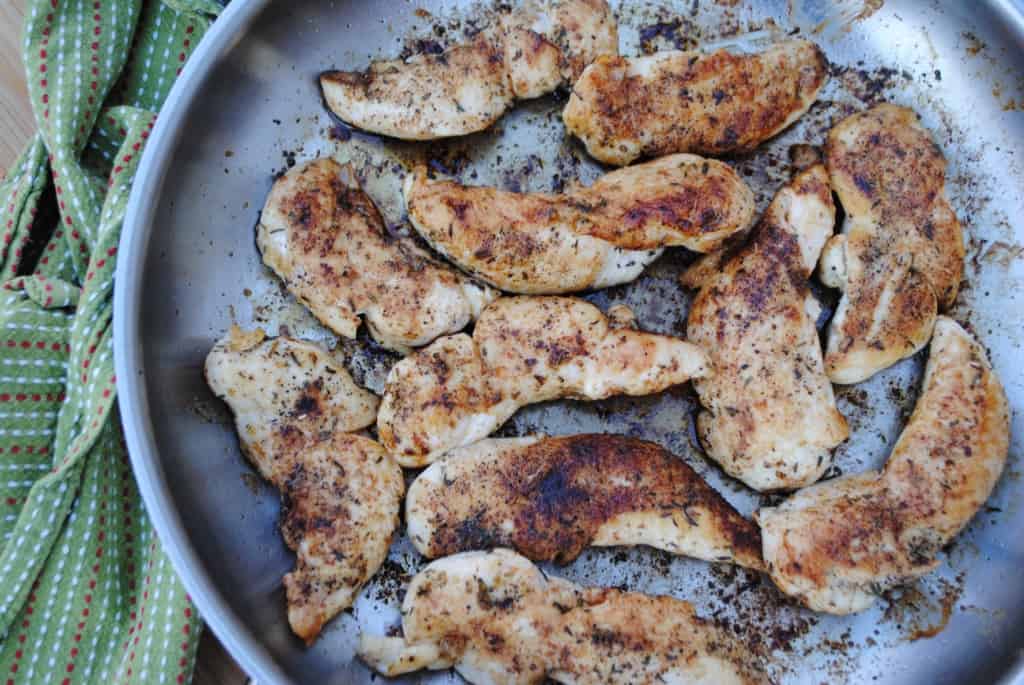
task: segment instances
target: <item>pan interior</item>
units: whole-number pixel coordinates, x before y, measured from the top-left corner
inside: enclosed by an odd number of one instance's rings
[[[294,561],[277,533],[278,498],[241,457],[228,413],[203,382],[202,363],[210,348],[232,323],[319,340],[344,348],[356,379],[379,392],[393,357],[367,340],[339,341],[293,301],[259,260],[252,229],[274,176],[294,164],[323,155],[353,162],[394,232],[406,231],[399,192],[401,175],[417,160],[472,184],[495,184],[509,189],[554,190],[596,178],[602,171],[565,132],[560,119],[565,93],[521,104],[489,132],[447,142],[403,144],[349,131],[323,109],[314,77],[325,68],[360,69],[372,60],[446,45],[487,22],[487,9],[465,2],[388,3],[388,17],[377,2],[296,0],[269,5],[202,83],[165,165],[166,176],[149,225],[129,229],[148,232],[148,247],[135,282],[141,301],[140,339],[145,387],[159,459],[174,506],[208,576],[228,604],[296,683],[369,683],[372,676],[352,655],[359,630],[383,633],[397,624],[404,583],[424,563],[400,534],[384,567],[351,609],[329,624],[315,646],[307,649],[288,631],[281,578]],[[987,346],[1014,407],[1024,406],[1021,315],[1024,278],[1024,230],[1012,222],[1024,214],[1024,40],[996,3],[892,1],[687,2],[617,3],[623,53],[714,45],[753,49],[796,32],[820,42],[832,63],[832,78],[820,100],[797,125],[749,156],[730,160],[754,189],[761,209],[791,174],[791,147],[800,143],[820,145],[833,122],[877,102],[892,101],[915,108],[949,159],[948,191],[968,234],[967,280],[951,314],[972,329]],[[684,559],[647,549],[588,551],[570,566],[546,569],[579,582],[670,594],[693,602],[701,614],[724,624],[770,664],[770,675],[784,682],[995,682],[1011,670],[1022,646],[1014,628],[1024,619],[1024,548],[1019,457],[1024,426],[1017,412],[1009,466],[996,492],[964,534],[944,551],[941,569],[854,617],[827,617],[791,606],[766,579],[736,568]],[[554,402],[522,410],[501,434],[615,432],[655,440],[689,462],[746,515],[771,499],[748,491],[704,460],[691,430],[696,401],[687,388],[652,396],[591,403]],[[919,354],[859,385],[838,389],[840,409],[849,419],[853,437],[837,451],[834,475],[881,466],[916,400],[925,355]],[[682,335],[690,296],[675,279],[691,257],[671,250],[636,282],[586,296],[603,308],[623,302],[635,308],[641,328]],[[438,672],[414,682],[458,681],[458,676]],[[836,296],[822,287],[818,292],[828,310]]]

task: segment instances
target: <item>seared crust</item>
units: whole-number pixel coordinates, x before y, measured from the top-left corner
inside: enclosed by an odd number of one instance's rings
[[[363,192],[353,170],[325,157],[295,168],[276,181],[269,195],[257,229],[257,243],[265,263],[284,281],[289,291],[327,326],[342,336],[355,337],[362,314],[372,335],[384,346],[401,351],[427,344],[439,336],[461,330],[498,294],[448,266],[440,264],[408,240],[388,235],[380,214],[369,197]]]
[[[462,135],[483,130],[499,119],[515,100],[509,69],[505,62],[504,31],[494,30],[482,33],[466,44],[453,47],[439,55],[423,54],[409,59],[373,62],[367,70],[360,72],[328,71],[321,74],[320,84],[327,106],[344,121],[363,130],[405,140],[425,140]],[[527,57],[543,66],[544,78],[558,78],[557,63],[544,56],[555,48],[542,38]]]
[[[531,21],[531,30],[542,35],[557,46],[560,52],[560,70],[565,84],[575,83],[585,68],[600,55],[618,55],[618,27],[614,14],[606,0],[527,0],[523,5],[523,12],[512,16],[521,17],[520,22]]]
[[[761,570],[759,528],[744,518],[682,460],[656,444],[617,435],[593,434],[562,437],[487,440],[453,451],[422,473],[410,488],[406,502],[406,522],[411,541],[429,559],[469,550],[509,547],[535,561],[572,562],[586,546],[647,544],[674,553],[715,561],[729,561]]]
[[[591,185],[557,195],[542,193],[518,193],[490,187],[468,187],[453,181],[430,180],[422,167],[406,188],[406,200],[414,226],[430,241],[445,244],[447,230],[459,235],[454,239],[467,244],[459,253],[468,253],[468,244],[474,239],[486,253],[499,253],[507,240],[517,257],[530,258],[530,251],[514,248],[522,239],[511,238],[556,226],[575,234],[596,237],[620,248],[646,250],[679,245],[701,253],[715,249],[727,238],[751,225],[754,212],[753,192],[726,163],[688,154],[679,154],[608,173]]]
[[[949,307],[955,300],[963,273],[964,245],[961,226],[945,195],[945,159],[911,109],[885,104],[847,118],[830,132],[827,147],[827,161],[832,183],[848,216],[843,234],[830,245],[822,259],[822,280],[843,289],[843,296],[829,331],[826,360],[829,375],[835,383],[856,383],[922,349],[929,339],[937,312]]]
[[[936,554],[966,525],[989,496],[1005,466],[1009,440],[1009,410],[1002,386],[990,367],[982,347],[951,319],[938,317],[920,399],[883,470],[836,479],[802,491],[777,507],[761,509],[758,516],[762,529],[765,559],[775,584],[813,609],[840,614],[866,609],[881,591],[929,572],[937,565]]]
[[[714,155],[751,150],[789,126],[811,107],[828,76],[828,63],[817,45],[800,39],[780,43],[759,54],[732,54],[722,50],[711,54],[673,51],[633,58],[605,56],[594,61],[576,83],[562,116],[570,132],[579,137],[593,157],[608,164],[625,165],[642,156],[653,157],[682,151]]]
[[[727,164],[693,155],[675,155],[607,174],[590,186],[559,194],[509,192],[491,187],[468,187],[452,181],[430,180],[422,167],[406,180],[405,197],[412,225],[435,248],[466,270],[506,291],[529,294],[554,294],[608,286],[634,279],[658,253],[651,251],[670,246],[683,246],[699,252],[711,251],[732,235],[749,227],[754,215],[754,194]]]
[[[394,365],[388,377],[378,419],[378,429],[381,441],[404,467],[426,466],[445,451],[481,440],[502,425],[517,409],[528,404],[561,398],[600,399],[619,394],[642,395],[656,392],[709,372],[707,355],[695,345],[670,337],[616,327],[599,309],[582,300],[568,297],[505,297],[489,306],[476,324],[472,337],[462,334],[443,338]]]
[[[262,332],[244,333],[235,329],[215,346],[206,359],[205,372],[209,387],[233,409],[242,449],[267,480],[280,490],[282,502],[281,532],[285,542],[296,554],[296,568],[284,577],[290,625],[295,634],[312,644],[325,622],[350,605],[363,585],[382,564],[398,521],[404,485],[400,468],[377,442],[348,432],[374,423],[378,398],[358,386],[329,351],[312,344],[285,338],[264,341]]]
[[[585,588],[548,576],[524,558],[505,549],[489,553],[472,552],[454,555],[430,564],[413,578],[402,606],[403,637],[360,636],[359,656],[382,675],[395,676],[425,668],[434,670],[453,666],[471,684],[532,685],[546,680],[583,685],[617,682],[650,685],[669,683],[727,683],[736,685],[767,682],[759,668],[731,635],[696,615],[691,604],[671,597],[655,597],[603,588]]]
[[[273,483],[281,491],[282,509],[281,532],[286,545],[297,554],[295,569],[284,576],[289,622],[294,633],[311,645],[325,623],[352,604],[361,588],[377,571],[385,559],[393,534],[397,527],[404,486],[401,469],[379,443],[364,436],[338,433],[319,441],[296,440],[296,435],[281,427],[279,453],[292,457],[278,458]]]
[[[574,80],[598,54],[618,54],[617,25],[605,0],[532,0],[521,9],[508,14],[464,44],[457,45],[440,54],[420,54],[409,59],[374,62],[363,72],[328,71],[320,75],[321,86],[327,106],[344,121],[364,130],[407,140],[428,140],[479,132],[494,123],[517,99],[536,98]]]
[[[826,374],[815,320],[818,307],[807,283],[835,223],[835,211],[825,168],[821,164],[810,167],[779,191],[746,244],[728,254],[715,272],[700,263],[684,274],[683,283],[702,288],[691,305],[687,329],[688,339],[710,351],[715,374],[694,383],[705,409],[697,418],[698,435],[707,453],[729,473],[756,490],[766,491],[804,487],[817,481],[831,464],[831,450],[849,436],[846,421],[837,409],[833,389]]]

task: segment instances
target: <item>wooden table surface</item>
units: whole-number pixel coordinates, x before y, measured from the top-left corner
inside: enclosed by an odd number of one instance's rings
[[[0,172],[4,172],[14,162],[35,129],[34,118],[28,99],[24,71],[21,60],[22,46],[21,28],[23,20],[25,0],[0,0]],[[246,677],[208,629],[202,637],[198,653],[196,669],[193,681],[193,685],[243,685],[248,681]]]
[[[15,160],[34,129],[34,118],[29,104],[21,58],[21,27],[23,19],[24,0],[0,0],[0,170],[5,171]]]

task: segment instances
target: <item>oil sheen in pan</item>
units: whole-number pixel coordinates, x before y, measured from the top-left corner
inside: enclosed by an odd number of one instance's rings
[[[796,144],[820,144],[831,125],[850,112],[890,99],[916,108],[950,160],[949,195],[969,235],[967,283],[952,315],[971,326],[989,348],[1012,401],[1024,396],[1020,368],[1011,361],[1020,351],[1019,316],[1009,316],[1010,293],[1024,284],[1019,244],[1006,217],[1024,215],[1019,194],[1024,147],[999,126],[974,127],[1023,100],[1013,72],[953,1],[924,8],[912,1],[687,2],[617,3],[624,53],[713,45],[751,47],[797,30],[821,43],[833,62],[830,82],[818,102],[797,125],[749,156],[729,160],[756,191],[759,211],[789,176]],[[267,73],[280,97],[271,105],[256,105],[236,133],[221,125],[233,158],[204,160],[210,172],[197,184],[217,206],[187,215],[179,192],[177,213],[202,220],[206,233],[190,248],[167,241],[168,261],[153,257],[157,275],[191,274],[184,284],[195,290],[203,289],[201,251],[230,253],[246,265],[224,292],[184,295],[183,305],[213,298],[217,310],[196,321],[187,356],[199,361],[231,321],[333,342],[334,338],[282,292],[276,280],[260,266],[249,232],[273,171],[318,155],[332,155],[364,170],[367,191],[379,202],[391,230],[404,231],[399,176],[418,159],[465,182],[531,190],[556,190],[576,181],[589,183],[603,171],[565,134],[559,118],[564,94],[520,104],[491,131],[448,142],[415,145],[385,141],[340,127],[318,104],[315,87],[299,80],[327,66],[358,68],[373,57],[432,48],[485,23],[487,11],[479,6],[402,5],[391,19],[380,19],[365,3],[305,4],[300,11],[271,7],[242,44],[234,68]],[[823,617],[790,605],[766,580],[740,569],[675,558],[649,549],[587,551],[571,565],[547,570],[583,583],[680,596],[739,635],[752,651],[764,656],[772,675],[782,682],[896,682],[903,676],[935,683],[969,674],[985,681],[1007,670],[1008,632],[1024,612],[1024,592],[1000,598],[992,588],[1022,554],[1006,536],[1014,524],[1020,441],[1017,437],[1004,481],[970,528],[952,545],[940,570],[855,618]],[[653,397],[615,399],[594,403],[557,402],[524,409],[500,434],[614,432],[655,440],[688,461],[746,515],[767,501],[725,477],[702,457],[691,428],[696,401],[687,387]],[[303,652],[276,623],[261,636],[295,679],[330,673],[340,682],[370,682],[362,666],[349,663],[359,627],[381,634],[396,624],[404,583],[424,562],[401,536],[381,572],[364,590],[352,611],[330,623],[315,648]],[[840,409],[850,419],[852,438],[838,450],[834,474],[855,472],[881,465],[915,401],[924,357],[919,354],[859,385],[838,390]],[[255,549],[244,559],[226,539],[202,542],[210,560],[221,550],[231,571],[218,577],[225,594],[224,578],[247,579],[242,569],[259,568],[259,588],[233,604],[249,624],[284,619],[283,597],[276,584],[290,562],[275,531],[276,503],[270,489],[257,484],[257,496],[240,487],[248,513],[237,530],[256,534]],[[690,296],[675,280],[691,256],[672,249],[637,282],[586,296],[603,308],[624,302],[635,309],[642,328],[682,335]],[[393,357],[361,339],[341,342],[357,379],[379,392]],[[234,451],[232,429],[217,412],[202,412],[211,400],[197,384],[186,429],[216,418],[219,443]],[[240,193],[250,205],[241,209],[223,194],[239,173],[251,181]],[[233,451],[222,459],[231,478],[249,471]],[[149,363],[154,380],[175,378],[166,363]],[[968,114],[958,93],[969,93],[980,113]],[[281,55],[269,58],[260,46],[283,44]],[[819,289],[827,313],[835,301],[834,293]],[[942,627],[952,612],[950,627],[929,642],[922,639]],[[442,682],[458,678],[442,673],[427,677]],[[196,262],[192,270],[183,269],[174,259]],[[269,133],[272,143],[250,142]],[[246,608],[258,596],[264,607]]]

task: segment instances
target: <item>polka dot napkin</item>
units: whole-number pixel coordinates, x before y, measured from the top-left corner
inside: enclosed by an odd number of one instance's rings
[[[24,29],[24,61],[38,132],[0,185],[0,590],[0,683],[184,683],[190,680],[201,622],[162,550],[134,483],[116,410],[111,319],[114,270],[121,227],[134,173],[159,109],[177,75],[221,6],[210,0],[29,0]]]

